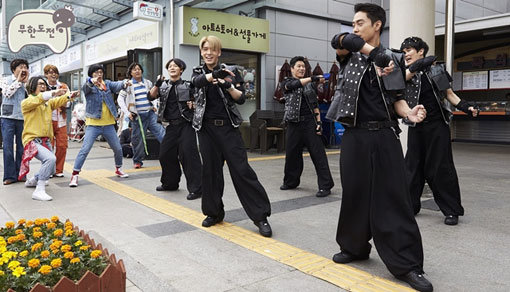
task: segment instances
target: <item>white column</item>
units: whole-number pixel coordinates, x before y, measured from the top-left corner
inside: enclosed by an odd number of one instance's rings
[[[399,48],[403,40],[408,37],[415,36],[422,38],[429,45],[429,50],[428,55],[434,55],[435,45],[435,0],[390,0],[389,31],[390,48]],[[401,125],[402,132],[400,136],[404,154],[407,150],[407,142],[408,126]]]

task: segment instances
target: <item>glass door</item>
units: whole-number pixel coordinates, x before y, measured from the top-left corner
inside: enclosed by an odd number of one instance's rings
[[[139,63],[143,68],[143,77],[150,80],[154,82],[158,75],[162,74],[162,52],[161,48],[149,49],[151,50],[144,49],[140,49],[128,50],[128,67],[131,63],[135,62]]]

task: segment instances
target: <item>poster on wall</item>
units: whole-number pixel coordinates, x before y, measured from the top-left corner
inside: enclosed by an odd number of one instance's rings
[[[475,71],[473,72],[463,72],[462,75],[462,90],[481,90],[488,89],[488,71]]]
[[[505,89],[510,88],[510,69],[506,69],[504,70],[491,70],[490,73],[490,81],[489,83],[490,89]]]

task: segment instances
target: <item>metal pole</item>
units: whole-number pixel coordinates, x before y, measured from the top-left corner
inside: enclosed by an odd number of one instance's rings
[[[454,44],[455,32],[454,28],[455,14],[455,0],[446,0],[445,26],[444,47],[444,59],[447,71],[451,74],[453,74],[454,48]]]

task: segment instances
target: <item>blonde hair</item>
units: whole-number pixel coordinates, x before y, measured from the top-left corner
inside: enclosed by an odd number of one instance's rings
[[[47,64],[43,69],[44,74],[49,74],[47,73],[51,70],[58,74],[59,76],[59,71],[57,67],[55,65]]]
[[[202,37],[199,43],[199,46],[200,50],[202,49],[206,42],[208,42],[210,47],[213,51],[221,51],[222,48],[221,41],[218,37],[210,35],[208,36],[206,36]]]

